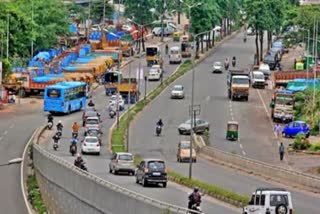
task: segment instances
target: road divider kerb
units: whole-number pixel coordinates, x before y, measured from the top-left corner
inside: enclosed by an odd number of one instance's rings
[[[306,190],[318,194],[320,191],[320,177],[289,169],[279,166],[273,165],[256,160],[255,160],[235,154],[229,153],[210,146],[203,146],[203,140],[201,136],[198,136],[193,139],[195,139],[195,143],[198,148],[200,144],[199,152],[201,156],[210,161],[216,163],[230,167],[247,173],[253,175],[264,178],[264,179],[274,181],[278,183],[298,189]]]

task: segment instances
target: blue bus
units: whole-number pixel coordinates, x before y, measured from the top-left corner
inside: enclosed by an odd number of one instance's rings
[[[70,113],[77,110],[81,110],[82,108],[86,107],[86,83],[82,82],[60,82],[54,85],[46,86],[44,94],[44,111],[48,111],[51,113]]]

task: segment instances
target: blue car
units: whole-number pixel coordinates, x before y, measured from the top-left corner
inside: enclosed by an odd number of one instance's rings
[[[294,121],[286,125],[283,129],[282,134],[286,137],[295,137],[296,135],[300,133],[305,134],[306,137],[308,138],[310,134],[309,130],[309,126],[306,122],[302,121]]]

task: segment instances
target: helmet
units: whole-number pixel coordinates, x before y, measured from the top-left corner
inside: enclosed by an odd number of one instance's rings
[[[77,158],[80,158],[81,156],[81,154],[79,153],[77,153]]]
[[[195,188],[194,186],[194,192],[198,192],[199,190],[200,189],[196,186]]]
[[[62,121],[60,119],[58,123],[62,123]]]
[[[77,124],[77,122],[74,122],[74,124]]]

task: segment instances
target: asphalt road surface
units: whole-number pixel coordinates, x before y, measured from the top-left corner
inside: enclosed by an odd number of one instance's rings
[[[257,90],[250,89],[249,102],[239,101],[234,101],[230,102],[227,97],[226,72],[222,74],[212,74],[211,66],[214,61],[224,61],[225,57],[237,56],[237,67],[246,68],[253,61],[254,45],[254,37],[249,37],[246,45],[242,41],[242,35],[240,34],[234,38],[220,46],[213,55],[209,57],[196,67],[195,90],[195,104],[201,104],[201,113],[199,117],[204,119],[210,122],[210,139],[211,145],[225,151],[232,152],[237,154],[275,164],[279,164],[278,150],[269,119]],[[149,105],[131,125],[130,130],[130,144],[131,152],[146,158],[151,157],[157,157],[162,158],[167,161],[169,169],[176,171],[187,176],[188,174],[188,164],[177,163],[176,159],[177,143],[184,138],[189,138],[189,136],[180,136],[177,129],[178,125],[189,118],[189,111],[191,88],[191,71],[173,84],[184,84],[186,96],[184,100],[170,100],[170,87],[166,90],[153,102]],[[260,180],[256,178],[231,171],[203,160],[199,160],[193,167],[193,177],[205,182],[210,183],[241,193],[250,195],[257,187],[274,186],[274,185]],[[319,209],[318,205],[320,198],[292,190],[295,209],[300,213],[307,213],[314,214],[319,213]],[[239,130],[240,140],[237,142],[230,142],[225,140],[227,122],[233,119],[239,122]],[[155,137],[155,125],[160,116],[164,122],[163,136]]]
[[[84,159],[90,172],[104,179],[129,189],[143,194],[150,197],[173,204],[183,207],[187,207],[188,190],[170,182],[167,187],[168,188],[154,187],[145,188],[136,184],[133,176],[117,176],[109,174],[108,163],[109,163],[110,155],[108,152],[108,146],[106,141],[109,129],[115,120],[109,118],[107,110],[108,97],[104,95],[104,88],[100,88],[94,92],[93,102],[95,102],[97,110],[102,114],[102,127],[104,131],[103,143],[100,156],[84,155]],[[76,121],[81,124],[81,120],[82,112],[76,112],[68,116],[55,117],[55,120],[62,120],[64,127],[62,140],[58,151],[53,151],[51,139],[45,148],[49,151],[73,163],[75,157],[71,156],[68,149],[72,131],[72,124]],[[205,213],[238,213],[241,212],[237,209],[227,207],[227,206],[213,200],[204,198],[204,201],[202,207]],[[167,56],[166,59],[165,71],[164,75],[169,76],[174,71],[175,71],[178,65],[169,65]],[[129,67],[131,67],[131,74],[133,77],[138,66],[138,61],[134,61],[130,66],[125,67],[125,74],[127,77]],[[156,87],[161,82],[147,82],[147,90],[149,91]],[[148,69],[146,66],[145,58],[142,58],[143,69]],[[83,135],[82,129],[79,135],[79,139],[81,139]],[[170,43],[169,46],[173,46],[179,43]],[[144,81],[141,82],[142,90],[144,87]],[[78,143],[78,152],[80,147]],[[53,130],[51,134],[55,133]]]

